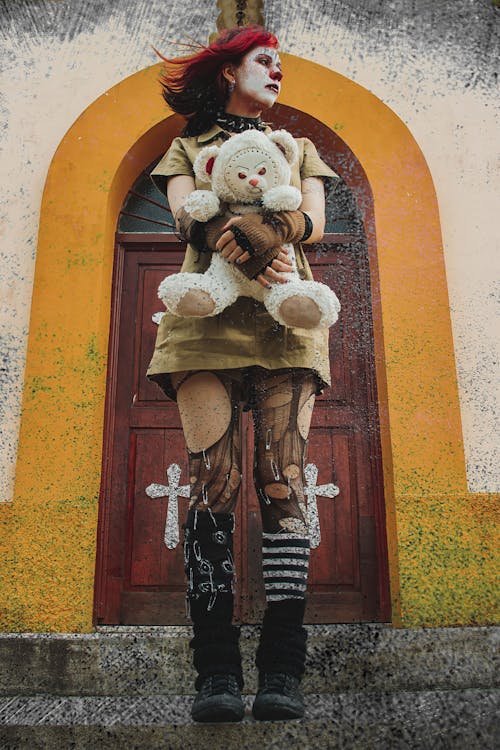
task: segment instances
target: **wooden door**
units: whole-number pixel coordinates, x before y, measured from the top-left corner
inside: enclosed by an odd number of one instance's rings
[[[96,617],[98,623],[149,624],[185,623],[185,586],[179,529],[187,508],[186,488],[188,484],[186,451],[176,406],[144,377],[157,334],[154,316],[163,309],[155,293],[164,275],[176,271],[181,263],[183,246],[172,235],[154,241],[124,236],[116,247],[115,290],[108,385],[106,444],[100,514]],[[312,551],[307,616],[309,622],[343,622],[380,620],[388,617],[381,591],[381,538],[383,529],[378,521],[382,499],[374,389],[371,325],[366,313],[370,290],[364,241],[350,242],[348,237],[331,236],[331,240],[310,248],[309,257],[316,278],[336,288],[342,303],[341,316],[330,334],[333,386],[317,400],[310,435],[306,473],[310,511],[313,516],[317,507],[321,543]],[[242,622],[255,622],[261,617],[264,601],[260,562],[260,516],[251,478],[253,438],[251,420],[246,414],[242,426],[244,437],[244,481],[237,513],[237,531],[235,546],[239,595],[236,614]],[[316,528],[313,544],[320,542]]]

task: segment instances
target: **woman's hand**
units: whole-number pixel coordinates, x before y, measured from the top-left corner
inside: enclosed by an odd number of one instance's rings
[[[231,226],[240,222],[242,217],[231,217],[222,229],[222,234],[216,244],[216,250],[225,258],[230,262],[240,265],[244,263],[250,259],[250,254],[239,246],[235,237],[231,230]],[[288,255],[288,250],[284,248],[279,248],[279,253],[276,257],[255,279],[265,288],[270,288],[271,282],[286,283],[287,278],[279,274],[292,272],[292,263]]]
[[[287,277],[280,274],[284,272],[289,272],[292,270],[291,263],[287,257],[286,265],[284,262],[277,259],[273,260],[271,264],[260,274],[253,279],[269,290],[272,286],[271,282],[284,283],[288,282]],[[277,273],[278,270],[281,273]],[[285,250],[284,252],[289,252]]]
[[[216,250],[226,257],[232,256],[233,251],[241,252],[242,256],[247,251],[246,259],[255,256],[264,256],[269,250],[277,248],[288,242],[293,243],[301,241],[306,231],[306,218],[304,213],[300,211],[284,211],[271,213],[251,213],[236,217],[232,217],[222,229],[222,233],[216,244]]]
[[[216,250],[225,258],[231,262],[236,262],[243,263],[251,257],[249,252],[245,251],[239,246],[235,237],[231,230],[231,226],[240,222],[242,217],[236,216],[228,220],[222,229],[222,233],[216,244]]]

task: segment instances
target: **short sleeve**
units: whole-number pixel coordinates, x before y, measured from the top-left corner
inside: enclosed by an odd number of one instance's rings
[[[182,138],[178,137],[173,140],[169,149],[152,171],[150,176],[156,187],[165,195],[168,178],[177,175],[183,175],[194,176],[192,164],[186,152]]]
[[[308,177],[324,177],[325,185],[330,189],[334,188],[341,179],[320,157],[314,144],[307,138],[303,138],[304,149],[302,161],[300,165],[300,176],[302,180]]]

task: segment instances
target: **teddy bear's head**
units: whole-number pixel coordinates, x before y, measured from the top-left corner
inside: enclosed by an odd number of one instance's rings
[[[201,181],[211,183],[212,189],[219,199],[228,203],[257,203],[268,190],[284,185],[289,186],[291,173],[290,166],[298,157],[298,148],[292,136],[286,131],[280,130],[265,134],[259,131],[251,130],[233,136],[221,146],[209,146],[201,150],[196,159],[193,166],[195,174]]]

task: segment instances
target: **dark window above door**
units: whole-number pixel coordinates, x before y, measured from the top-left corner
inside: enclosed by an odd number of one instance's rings
[[[122,207],[118,224],[118,233],[174,233],[173,222],[166,198],[155,186],[150,177],[150,173],[159,161],[159,156],[139,176],[128,193]],[[359,210],[354,196],[345,183],[341,180],[334,190],[328,192],[326,198],[326,209],[327,223],[325,229],[325,233],[356,234],[362,231],[362,222]]]

